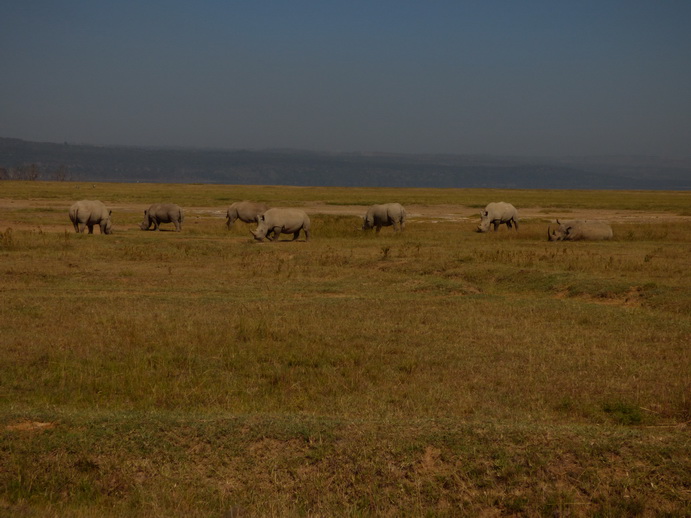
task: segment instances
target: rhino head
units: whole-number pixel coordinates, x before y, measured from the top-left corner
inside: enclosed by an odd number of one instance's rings
[[[491,221],[490,223],[489,212],[484,209],[480,211],[481,218],[481,222],[476,229],[476,232],[480,232],[480,233],[489,231]]]
[[[140,225],[140,229],[143,230],[148,230],[151,225],[151,218],[150,218],[148,213],[148,209],[147,209],[145,210],[144,211],[144,218],[141,224]]]
[[[261,215],[257,217],[258,225],[256,229],[250,231],[256,240],[261,241],[265,238],[268,230],[266,221],[264,215]]]
[[[364,217],[363,221],[362,230],[367,230],[373,228],[374,224],[373,218],[369,215]]]
[[[557,222],[560,225],[554,231],[549,225],[547,233],[549,241],[561,241],[568,238],[570,231],[571,233],[572,227],[570,226],[566,226],[562,224],[561,225],[558,219]]]
[[[103,233],[107,235],[112,233],[112,223],[111,219],[112,211],[109,211],[108,218],[107,218],[103,227]]]

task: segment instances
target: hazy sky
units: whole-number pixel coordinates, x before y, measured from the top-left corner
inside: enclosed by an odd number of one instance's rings
[[[264,149],[280,147],[334,151],[440,152],[532,155],[645,154],[691,157],[691,1],[526,0],[444,1],[369,0],[255,1],[6,0],[0,3],[0,136],[32,140],[74,143]]]

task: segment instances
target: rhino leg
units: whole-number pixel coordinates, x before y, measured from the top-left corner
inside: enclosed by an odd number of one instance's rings
[[[378,234],[380,231],[382,227],[381,225],[377,225],[376,228],[376,233]]]
[[[93,234],[93,229],[94,225],[90,223],[87,223],[88,229],[88,234]]]
[[[518,231],[519,225],[518,226],[518,222],[515,218],[513,221],[513,222],[515,226],[515,230]]]
[[[274,241],[278,240],[280,236],[281,228],[281,227],[276,226],[278,227],[274,227],[267,232],[266,236],[270,241]]]
[[[309,241],[310,239],[310,230],[304,229],[303,228],[305,235],[305,241]]]
[[[180,232],[181,230],[181,223],[179,221],[175,220],[174,223],[176,231],[176,232]]]
[[[297,230],[297,231],[293,233],[293,237],[292,241],[294,241],[298,239],[300,234],[300,230]]]

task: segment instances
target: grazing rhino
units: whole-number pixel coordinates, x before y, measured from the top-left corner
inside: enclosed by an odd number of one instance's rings
[[[495,232],[500,224],[506,224],[508,228],[512,228],[512,224],[515,225],[516,230],[518,230],[518,211],[512,204],[504,202],[491,202],[484,209],[480,211],[481,217],[480,225],[476,228],[477,232],[487,232],[492,224]]]
[[[227,211],[226,218],[226,224],[229,231],[232,227],[237,218],[246,223],[254,223],[258,222],[258,217],[270,208],[265,203],[246,201],[240,201],[230,205]]]
[[[588,221],[578,220],[561,222],[557,220],[558,227],[555,231],[548,225],[548,240],[553,241],[602,240],[608,240],[613,238],[613,232],[611,226],[606,223],[598,221]]]
[[[251,231],[256,240],[262,241],[265,237],[272,241],[277,239],[281,233],[286,234],[293,234],[293,241],[298,239],[301,229],[305,234],[305,240],[309,242],[311,224],[308,215],[303,211],[298,209],[284,208],[271,208],[258,217],[258,225],[256,229]]]
[[[111,211],[100,201],[83,200],[75,203],[69,208],[69,216],[77,233],[82,233],[88,226],[88,233],[93,235],[93,229],[94,225],[99,225],[101,234],[112,234]]]
[[[378,234],[383,226],[393,226],[395,231],[401,231],[405,228],[405,224],[407,213],[403,206],[398,203],[386,203],[388,204],[374,205],[369,207],[364,218],[362,229],[365,230],[375,228]]]
[[[180,232],[184,218],[183,209],[176,204],[166,203],[157,203],[152,205],[144,211],[144,218],[140,226],[140,230],[148,230],[153,225],[153,230],[159,230],[160,223],[173,223],[175,227],[175,232]]]

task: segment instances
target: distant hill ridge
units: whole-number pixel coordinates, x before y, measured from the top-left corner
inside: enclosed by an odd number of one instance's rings
[[[67,172],[67,179],[86,181],[192,183],[361,187],[487,188],[548,189],[691,190],[691,159],[668,159],[656,157],[616,156],[573,158],[507,157],[502,156],[371,153],[329,153],[294,150],[221,150],[81,145],[31,142],[12,138],[0,138],[0,167],[6,172],[33,164],[47,180],[51,171]]]

